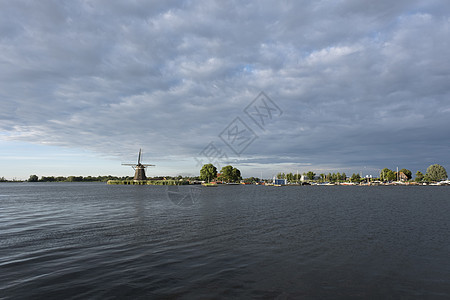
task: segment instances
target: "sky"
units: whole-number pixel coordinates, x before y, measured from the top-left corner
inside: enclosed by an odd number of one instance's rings
[[[345,0],[301,1],[46,1],[0,0],[0,176],[9,179],[26,179],[32,174],[43,176],[133,175],[133,169],[120,164],[136,162],[140,147],[143,152],[143,162],[157,165],[147,170],[147,175],[198,175],[202,164],[213,162],[219,169],[229,163],[240,170],[244,177],[254,176],[268,178],[279,172],[345,172],[377,175],[385,167],[425,171],[429,165],[437,163],[450,170],[450,2],[444,0],[414,1],[369,1]]]

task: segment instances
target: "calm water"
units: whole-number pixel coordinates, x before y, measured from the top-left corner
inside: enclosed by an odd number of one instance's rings
[[[158,186],[109,186],[104,184],[72,183],[23,183],[13,184],[0,184],[0,299],[49,298],[67,299],[158,298],[210,299],[215,298],[298,299],[326,298],[450,299],[450,187],[307,187],[222,186],[211,188],[195,186],[172,187]]]

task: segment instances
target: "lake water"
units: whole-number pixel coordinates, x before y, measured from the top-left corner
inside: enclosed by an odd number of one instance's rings
[[[198,186],[111,186],[95,183],[0,183],[0,299],[50,298],[55,299],[107,299],[112,298],[157,299],[161,298],[204,299],[232,298],[249,299],[346,299],[357,298],[400,299],[450,299],[450,187],[379,187],[309,186],[291,187],[235,186],[204,187]]]

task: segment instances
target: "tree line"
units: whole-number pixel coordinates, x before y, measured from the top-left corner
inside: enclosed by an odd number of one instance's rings
[[[220,173],[217,172],[217,169],[212,163],[203,165],[200,171],[200,179],[208,182],[218,180],[216,181],[221,181],[229,183],[239,182],[242,178],[240,170],[236,168],[229,165],[222,167]]]
[[[420,171],[416,171],[414,181],[419,182],[432,182],[444,180],[448,178],[448,176],[445,168],[438,164],[433,164],[428,167],[425,174]],[[380,173],[380,180],[385,181],[392,181],[399,180],[400,175],[402,174],[406,176],[406,180],[412,180],[412,172],[407,169],[401,169],[398,173],[394,171],[387,168],[384,168]]]
[[[230,183],[234,182],[238,182],[242,180],[245,182],[259,182],[263,179],[253,177],[242,179],[240,170],[229,165],[222,168],[219,174],[217,168],[212,164],[205,164],[200,171],[200,176],[184,177],[180,175],[176,176],[162,176],[147,178],[150,180],[182,180],[193,181],[197,180],[212,181],[216,180]],[[33,174],[25,181],[32,182],[105,182],[109,180],[133,180],[133,177],[129,176],[120,177],[111,175],[103,176],[45,176],[39,177]],[[303,172],[303,178],[310,181],[329,182],[341,182],[348,181],[358,183],[364,180],[359,174],[355,173],[348,177],[345,173],[322,173],[318,175],[313,171]],[[416,171],[414,181],[419,182],[431,182],[445,180],[448,176],[445,168],[438,164],[433,164],[428,167],[425,174],[420,171]],[[412,180],[412,173],[410,170],[403,168],[398,173],[388,168],[383,168],[380,173],[379,178],[372,178],[372,180],[391,181],[395,181],[399,179],[400,174],[404,174],[409,182]],[[279,173],[275,176],[279,179],[286,179],[290,183],[298,182],[302,179],[300,174],[286,173]],[[8,180],[0,176],[0,182],[22,182],[22,180]]]
[[[349,179],[344,171],[342,174],[340,172],[334,173],[327,173],[329,174],[322,173],[318,175],[318,178],[316,173],[312,171],[302,173],[304,179],[311,181],[326,182],[341,182],[349,180],[352,182],[359,182],[363,180],[359,174],[353,173]],[[278,173],[276,176],[277,179],[285,179],[289,182],[293,183],[294,182],[298,182],[302,180],[302,176],[300,174],[286,173],[288,174],[282,173]]]
[[[119,177],[110,175],[104,176],[66,176],[68,177],[62,176],[41,176],[40,179],[37,175],[33,174],[34,175],[30,175],[27,181],[30,182],[105,182],[109,180],[124,180],[130,178],[128,177]]]
[[[109,175],[105,176],[70,176],[66,177],[62,176],[43,176],[39,178],[37,175],[30,175],[29,179],[25,181],[32,182],[106,182],[109,180],[132,180],[135,178],[132,176],[121,176],[123,177]],[[179,175],[177,176],[161,176],[149,177],[148,180],[162,181],[163,180],[199,180],[199,177],[184,177]]]
[[[311,181],[326,182],[341,182],[348,181],[358,183],[367,179],[362,177],[357,173],[353,173],[351,177],[347,177],[346,173],[327,173],[329,174],[322,173],[318,175],[313,171],[310,171],[302,173],[304,179]],[[433,164],[428,167],[425,174],[419,171],[416,172],[414,181],[419,182],[428,182],[439,181],[447,179],[448,177],[447,173],[444,167],[438,164]],[[404,180],[408,181],[412,180],[412,172],[405,168],[402,169],[397,172],[384,167],[380,173],[379,178],[372,178],[372,180],[389,181]],[[276,176],[277,179],[285,179],[290,183],[298,182],[302,179],[300,174],[286,173],[278,173]]]

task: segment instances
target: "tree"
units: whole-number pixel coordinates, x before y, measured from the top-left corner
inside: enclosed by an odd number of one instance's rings
[[[417,182],[421,182],[424,178],[424,176],[422,172],[418,171],[416,173],[415,181]]]
[[[427,178],[432,181],[438,181],[443,180],[447,178],[447,173],[444,167],[438,164],[433,164],[435,165],[431,165],[427,168],[426,175]]]
[[[83,177],[81,176],[69,176],[67,179],[67,181],[72,182],[79,182],[83,181]],[[50,181],[55,181],[55,178],[54,178]]]
[[[205,181],[209,181],[217,177],[217,168],[212,164],[204,164],[200,171],[200,179]]]
[[[286,173],[286,178],[288,182],[293,182],[294,180],[294,175],[292,173],[288,173],[287,175]]]
[[[221,173],[220,177],[223,181],[230,182],[236,182],[241,180],[242,179],[240,171],[236,168],[235,168],[230,165],[226,166],[221,169]]]
[[[332,173],[334,174],[331,174],[331,178],[330,181],[333,182],[337,181],[337,177],[336,173]]]
[[[278,173],[276,177],[278,179],[284,179],[285,177],[285,173]]]
[[[396,172],[395,172],[391,170],[390,169],[387,173],[387,176],[386,177],[388,181],[394,181],[396,178]]]
[[[359,174],[357,174],[353,173],[350,180],[352,181],[350,182],[360,182],[361,180],[361,178]]]
[[[233,168],[232,171],[232,179],[230,179],[234,182],[240,181],[242,179],[240,170],[236,168]]]
[[[51,182],[55,181],[55,177],[53,176],[41,176],[41,177],[40,181],[45,182]]]
[[[412,177],[412,172],[409,170],[404,168],[402,169],[398,172],[403,172],[407,177],[409,181]]]
[[[246,183],[256,183],[261,182],[261,179],[256,177],[252,177],[254,176],[247,178],[246,178],[242,180]]]
[[[326,181],[325,180],[326,175],[323,173],[322,173],[319,175],[322,182]]]
[[[381,171],[380,176],[381,180],[384,181],[392,181],[396,179],[396,174],[391,170],[387,168],[385,168]]]
[[[314,172],[310,171],[308,172],[306,173],[308,174],[306,174],[309,179],[310,180],[314,180],[316,174]]]
[[[221,180],[228,182],[230,182],[232,179],[233,174],[232,176],[233,167],[230,165],[222,167],[221,172],[220,170],[221,175],[220,176]]]
[[[341,178],[341,180],[346,181],[347,177],[346,173],[342,173]]]
[[[28,178],[28,182],[37,182],[39,179],[37,175],[30,175],[29,180]]]

